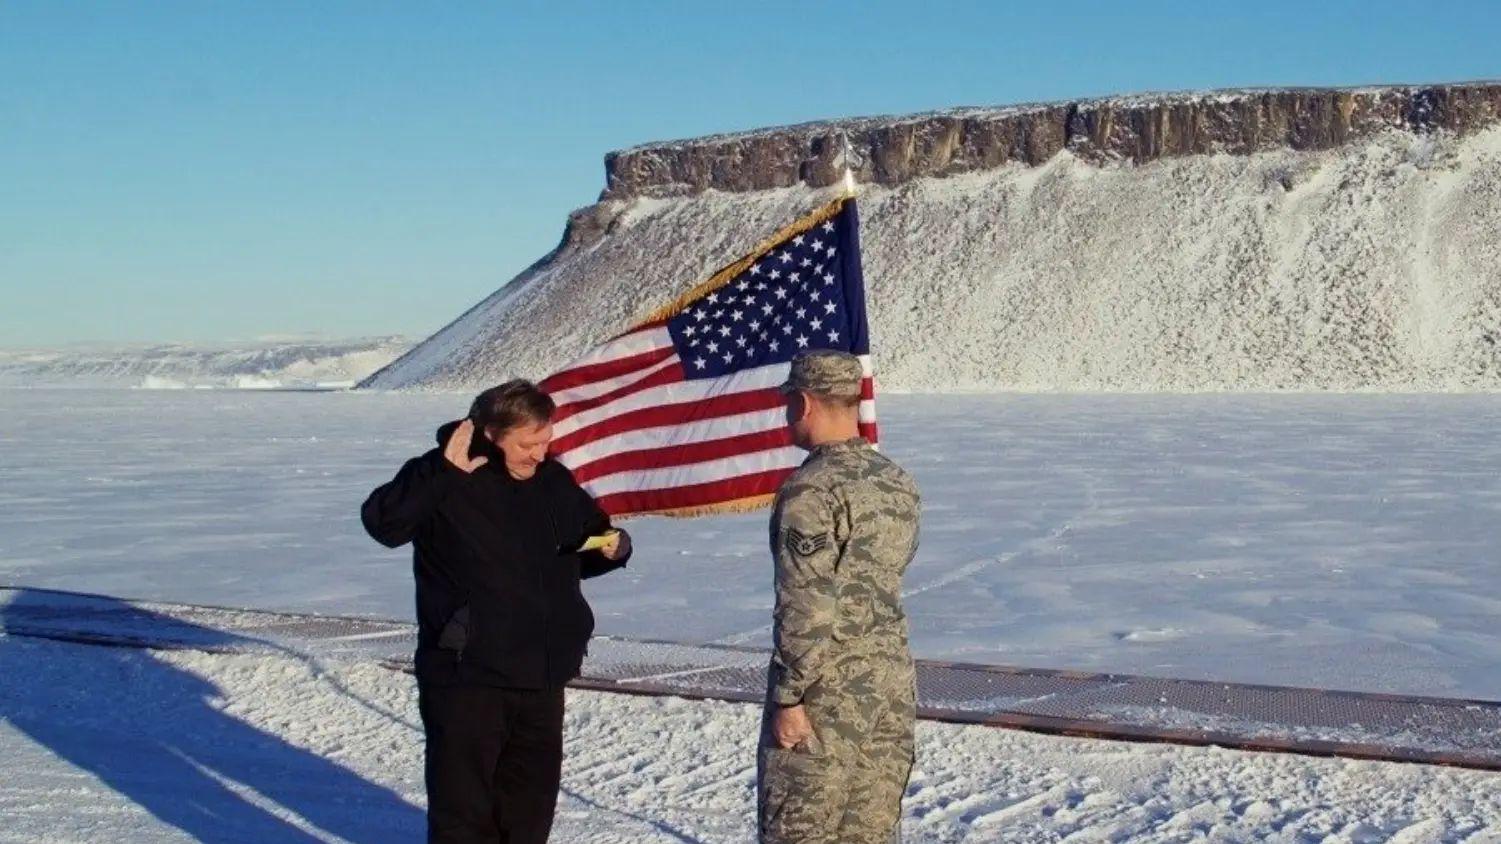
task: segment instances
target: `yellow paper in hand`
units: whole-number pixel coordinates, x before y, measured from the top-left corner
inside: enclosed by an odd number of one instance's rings
[[[583,543],[579,550],[581,552],[601,549],[619,534],[619,530],[612,530],[603,534],[591,536]]]

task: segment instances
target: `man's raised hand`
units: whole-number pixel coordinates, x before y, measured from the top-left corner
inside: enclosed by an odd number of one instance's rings
[[[465,418],[450,436],[445,446],[444,457],[448,462],[466,473],[471,473],[488,462],[488,457],[471,458],[468,453],[475,431],[474,421]]]

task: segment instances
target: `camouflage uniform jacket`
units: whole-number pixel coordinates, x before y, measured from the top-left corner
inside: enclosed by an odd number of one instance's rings
[[[818,446],[778,491],[770,526],[771,549],[775,563],[774,647],[770,695],[773,704],[799,704],[809,687],[823,680],[834,660],[850,657],[889,658],[910,662],[905,614],[901,602],[901,580],[918,544],[919,494],[912,476],[861,438]]]

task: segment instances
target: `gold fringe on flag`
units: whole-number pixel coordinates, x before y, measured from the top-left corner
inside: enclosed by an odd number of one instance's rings
[[[828,204],[778,231],[742,258],[718,270],[708,279],[681,296],[673,302],[655,311],[635,325],[632,330],[650,324],[666,320],[680,313],[697,299],[725,285],[783,242],[807,231],[837,215],[851,195],[846,193]]]
[[[672,518],[689,518],[710,515],[733,514],[751,512],[768,506],[775,500],[775,492],[715,504],[623,514],[615,519],[624,520],[641,516],[662,516]]]

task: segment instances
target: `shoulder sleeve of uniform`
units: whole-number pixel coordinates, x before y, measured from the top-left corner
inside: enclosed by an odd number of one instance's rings
[[[835,536],[836,506],[832,496],[816,483],[793,478],[777,499],[771,527],[771,551],[775,563],[774,662],[772,700],[785,706],[800,702],[807,688],[822,676],[829,641],[836,622],[835,573],[840,552]]]
[[[920,500],[921,496],[920,488],[914,476],[909,471],[902,469],[902,475],[906,484],[910,490],[915,500]]]

